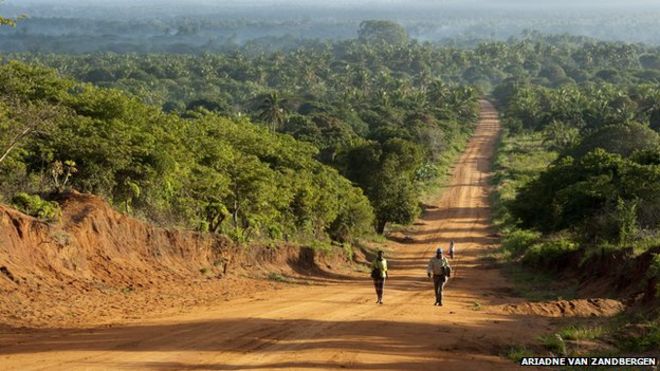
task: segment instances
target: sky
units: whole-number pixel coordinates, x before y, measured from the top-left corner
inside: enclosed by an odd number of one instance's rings
[[[257,13],[266,15],[272,8],[279,17],[319,17],[319,11],[329,10],[328,16],[336,16],[339,11],[345,17],[351,14],[367,17],[390,18],[405,14],[425,15],[431,17],[435,14],[447,14],[441,12],[460,11],[465,16],[470,15],[470,11],[480,12],[487,11],[510,12],[519,11],[543,16],[543,10],[569,14],[573,9],[581,12],[600,11],[616,12],[621,11],[639,13],[650,11],[656,12],[660,11],[660,0],[329,0],[159,0],[4,0],[0,0],[0,13],[9,16],[24,14],[39,17],[74,17],[81,14],[97,19],[102,19],[111,15],[129,18],[146,18],[163,16],[188,15],[192,16],[212,14],[224,14],[228,16],[247,17]]]
[[[186,5],[197,4],[239,7],[258,5],[268,5],[279,4],[313,6],[328,6],[329,4],[347,6],[353,5],[362,6],[366,3],[383,6],[404,5],[411,6],[437,6],[450,5],[454,6],[507,5],[530,7],[562,7],[585,6],[593,7],[614,6],[657,6],[660,0],[365,0],[335,0],[330,2],[326,1],[309,0],[177,0],[47,0],[5,0],[7,4],[15,5],[26,4],[38,4],[63,5],[67,4],[86,5],[145,5],[167,4]]]

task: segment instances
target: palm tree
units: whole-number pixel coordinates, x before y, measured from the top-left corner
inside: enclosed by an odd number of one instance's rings
[[[273,92],[264,96],[260,104],[257,108],[259,118],[268,124],[271,131],[275,131],[283,124],[286,119],[287,113],[285,107],[285,101],[281,98],[277,92]]]

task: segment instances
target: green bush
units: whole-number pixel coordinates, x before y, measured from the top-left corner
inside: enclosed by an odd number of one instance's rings
[[[551,334],[542,336],[538,339],[543,343],[544,347],[555,354],[563,356],[567,356],[568,354],[565,342],[561,335],[557,333]]]
[[[560,239],[545,241],[533,245],[526,251],[522,259],[523,263],[531,266],[542,267],[550,267],[554,264],[562,259],[563,257],[579,248],[577,244],[565,238]]]
[[[505,356],[518,364],[522,358],[535,356],[535,354],[533,351],[524,346],[520,345],[514,345],[509,348],[506,353]]]
[[[510,207],[512,215],[520,220],[523,227],[536,229],[546,232],[555,232],[567,229],[575,230],[585,242],[607,241],[621,243],[629,243],[635,237],[638,227],[654,229],[660,219],[657,215],[657,200],[660,195],[660,165],[645,163],[643,159],[627,158],[597,149],[578,160],[564,157],[559,159],[537,178],[520,189]]]
[[[647,321],[636,325],[636,330],[629,334],[624,333],[620,334],[620,347],[624,350],[634,352],[641,352],[657,350],[660,346],[660,323],[659,319],[654,321]]]
[[[540,233],[531,230],[515,229],[505,236],[502,242],[502,247],[513,256],[518,256],[522,255],[533,245],[538,242],[541,235]]]
[[[655,280],[656,287],[655,295],[657,299],[660,299],[660,255],[656,254],[653,259],[649,268],[646,274],[646,279],[650,281]]]
[[[570,326],[563,329],[558,333],[563,339],[572,340],[591,340],[599,338],[605,334],[605,330],[602,326],[588,327],[574,326]]]
[[[43,220],[52,221],[60,220],[59,219],[61,215],[61,210],[58,204],[55,202],[43,200],[39,195],[31,195],[21,192],[12,198],[12,205],[23,212],[29,215]]]
[[[660,255],[655,255],[651,264],[647,272],[647,274],[648,278],[659,277],[660,277]]]

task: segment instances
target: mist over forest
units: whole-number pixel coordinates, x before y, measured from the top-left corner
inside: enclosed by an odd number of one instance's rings
[[[411,37],[418,40],[462,46],[473,46],[484,40],[506,40],[512,37],[520,38],[532,31],[548,34],[568,34],[612,41],[642,42],[656,45],[660,43],[660,31],[654,24],[660,17],[660,4],[653,1],[554,1],[532,2],[516,0],[428,1],[418,0],[413,2],[376,0],[363,2],[345,1],[322,3],[309,0],[287,1],[254,0],[240,2],[200,0],[188,2],[164,1],[61,1],[47,0],[15,1],[10,0],[0,4],[0,11],[7,16],[28,15],[16,28],[0,30],[0,50],[7,52],[56,52],[79,53],[102,51],[127,52],[179,52],[224,51],[250,42],[269,46],[273,49],[293,48],[302,40],[340,40],[354,38],[361,22],[367,19],[380,19],[396,21],[404,26]]]

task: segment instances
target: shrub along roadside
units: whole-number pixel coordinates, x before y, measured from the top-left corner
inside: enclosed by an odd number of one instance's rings
[[[11,201],[11,205],[28,215],[35,217],[39,219],[51,222],[58,221],[61,216],[61,210],[58,203],[53,201],[47,201],[36,195],[32,195],[22,192],[14,196]]]
[[[597,279],[611,280],[613,289],[629,292],[654,292],[647,287],[653,286],[657,294],[660,268],[658,256],[650,253],[655,249],[654,237],[648,237],[635,243],[635,248],[620,246],[618,237],[613,242],[590,245],[573,231],[563,230],[543,233],[537,230],[520,228],[520,219],[511,212],[511,206],[519,192],[531,183],[537,181],[546,168],[551,166],[553,155],[550,147],[544,142],[543,133],[533,133],[503,134],[496,159],[495,191],[492,196],[494,211],[494,220],[502,235],[502,248],[498,256],[506,262],[506,270],[516,284],[516,291],[532,300],[544,300],[556,298],[570,299],[575,293],[574,288],[557,284],[574,276],[585,282]],[[587,353],[594,355],[607,353],[607,349],[617,348],[616,354],[639,353],[657,349],[659,324],[656,311],[646,309],[638,315],[624,314],[614,319],[599,319],[594,322],[572,324],[556,333],[550,333],[538,340],[545,349],[557,353],[567,352],[570,356]],[[524,347],[518,347],[508,355],[515,358],[529,351]],[[591,348],[580,345],[585,341],[596,342]]]
[[[511,86],[510,94],[499,96],[503,122],[509,131],[503,138],[496,164],[498,171],[495,179],[497,191],[494,197],[496,222],[505,234],[503,246],[526,266],[553,272],[578,273],[583,280],[619,278],[634,260],[660,245],[660,136],[649,127],[646,99],[654,95],[653,90],[603,84],[568,85],[555,89],[544,88],[534,84],[522,82]],[[533,232],[518,232],[519,228]],[[643,290],[641,286],[631,290]]]

